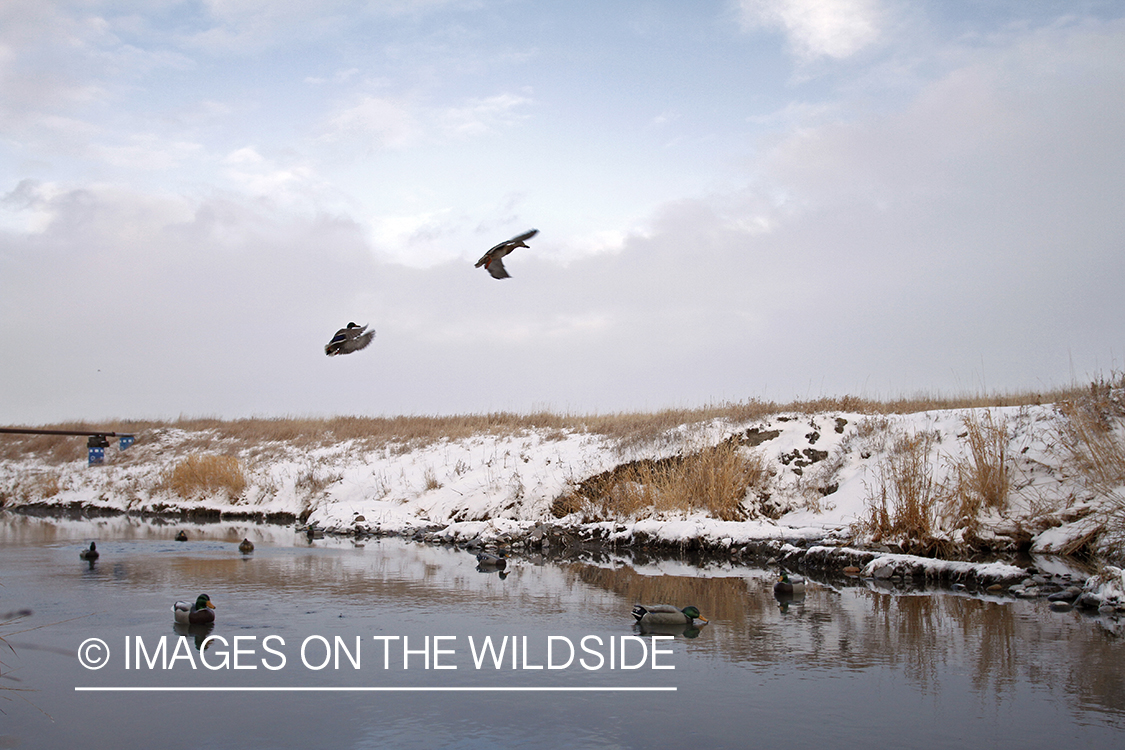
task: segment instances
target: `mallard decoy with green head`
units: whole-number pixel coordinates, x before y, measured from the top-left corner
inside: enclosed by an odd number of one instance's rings
[[[376,333],[374,330],[366,331],[367,325],[359,326],[353,322],[349,322],[346,327],[339,329],[325,347],[326,356],[332,356],[348,354],[361,350],[370,344]]]
[[[780,578],[774,585],[774,592],[781,594],[800,594],[805,592],[805,579],[799,575],[790,576],[786,573],[782,572]]]
[[[510,277],[503,264],[502,259],[519,247],[528,248],[526,241],[538,233],[538,229],[533,229],[506,241],[499,243],[484,254],[474,267],[478,268],[484,266],[493,278],[502,279]]]
[[[681,609],[674,606],[665,604],[649,605],[635,604],[632,609],[632,614],[636,621],[643,625],[690,625],[697,628],[707,624],[708,620],[702,616],[698,608],[693,605],[688,606]]]
[[[491,569],[502,570],[506,568],[507,560],[505,553],[496,554],[488,552],[479,552],[476,556],[479,567]]]
[[[184,601],[176,601],[172,608],[174,615],[175,622],[182,624],[191,624],[191,625],[212,623],[215,619],[214,611],[215,607],[207,594],[200,594],[194,604]]]
[[[244,539],[238,546],[239,551],[244,554],[248,554],[254,551],[254,545],[248,538],[244,538]]]
[[[89,548],[80,551],[79,555],[81,560],[94,561],[98,559],[100,553],[97,551],[95,542],[91,542]]]

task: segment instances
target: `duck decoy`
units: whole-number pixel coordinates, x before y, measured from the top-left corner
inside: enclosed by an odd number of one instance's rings
[[[79,556],[81,560],[92,561],[98,560],[99,552],[97,551],[95,542],[91,542],[89,548],[80,551]]]
[[[239,551],[244,554],[248,554],[254,551],[254,545],[248,538],[244,538],[244,539],[238,546]]]
[[[538,229],[533,229],[496,245],[484,254],[474,267],[478,268],[484,266],[493,278],[502,279],[510,277],[503,264],[502,259],[518,247],[529,248],[526,242],[538,233]]]
[[[375,334],[374,330],[366,331],[367,325],[359,326],[353,322],[349,322],[346,327],[339,329],[325,347],[326,356],[333,356],[351,353],[362,349],[369,345]]]
[[[184,601],[176,601],[172,608],[174,615],[175,623],[195,625],[213,623],[215,619],[214,611],[215,607],[207,594],[200,594],[194,604]]]
[[[774,592],[778,594],[802,594],[805,590],[805,579],[798,575],[790,576],[786,573],[782,572],[780,578],[774,585]]]
[[[632,614],[636,621],[643,625],[690,625],[697,628],[707,624],[708,620],[701,615],[697,607],[693,605],[685,607],[681,609],[674,606],[665,604],[649,605],[635,604],[632,609]]]
[[[476,555],[476,559],[478,563],[478,567],[487,569],[504,570],[507,564],[506,555],[502,553],[497,554],[486,552],[481,552]]]
[[[175,541],[184,542],[188,541],[188,537],[185,531],[181,530],[175,535]]]

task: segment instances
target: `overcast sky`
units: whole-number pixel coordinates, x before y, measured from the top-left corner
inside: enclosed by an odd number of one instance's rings
[[[130,2],[5,0],[0,10],[0,423],[42,424],[70,419],[419,414],[541,410],[599,413],[745,400],[854,395],[869,397],[1045,389],[1125,370],[1125,3],[1074,1],[761,0],[573,2],[530,0],[227,0]],[[541,233],[505,261],[512,278],[498,282],[472,265],[491,245],[534,227]],[[346,357],[325,357],[323,346],[349,320],[377,329],[372,346]]]

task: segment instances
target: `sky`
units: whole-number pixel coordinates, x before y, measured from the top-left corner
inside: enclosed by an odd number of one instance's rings
[[[1047,390],[1121,372],[1125,355],[1125,3],[1089,1],[726,0],[700,1],[385,0],[5,1],[0,15],[0,424],[42,425],[68,420],[273,417],[551,411],[584,414],[852,395],[870,398]],[[490,246],[534,227],[540,234],[504,261],[512,278],[498,281],[473,265]],[[346,357],[325,357],[323,345],[350,320],[378,331],[372,346]]]

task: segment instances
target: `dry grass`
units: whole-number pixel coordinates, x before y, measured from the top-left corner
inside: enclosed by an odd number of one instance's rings
[[[378,448],[394,444],[408,450],[446,439],[455,440],[479,434],[510,435],[533,429],[558,439],[573,431],[604,435],[614,440],[621,451],[649,446],[668,439],[669,432],[680,425],[723,419],[733,422],[753,421],[779,413],[807,414],[836,411],[873,415],[901,414],[932,410],[1063,402],[1084,392],[1075,388],[1045,392],[941,397],[922,394],[888,401],[857,397],[823,398],[782,403],[752,399],[740,402],[725,402],[701,407],[586,415],[541,411],[530,413],[499,412],[464,415],[412,415],[385,417],[342,416],[323,418],[282,417],[227,420],[211,417],[183,417],[168,421],[117,420],[99,424],[69,423],[39,426],[51,429],[94,429],[136,434],[140,445],[150,443],[154,432],[178,429],[199,435],[194,447],[203,451],[220,443],[224,451],[236,453],[242,450],[262,451],[270,444],[309,448],[354,441],[366,448]],[[34,455],[54,465],[86,458],[85,445],[80,437],[21,435],[0,435],[0,460],[16,460]]]
[[[1058,409],[1064,418],[1060,440],[1067,451],[1072,466],[1082,474],[1095,491],[1109,492],[1125,484],[1125,444],[1122,440],[1122,433],[1125,426],[1125,405],[1120,394],[1125,385],[1119,381],[1116,385],[1102,382],[1092,384],[1088,393],[1082,397],[1061,402]]]
[[[743,451],[733,440],[686,455],[679,455],[664,459],[632,461],[589,479],[577,486],[573,492],[556,501],[553,510],[558,517],[579,511],[598,519],[636,519],[659,513],[704,511],[712,517],[724,520],[742,520],[757,514],[754,508],[747,509],[743,502],[750,490],[763,488],[769,479],[769,473],[759,456]]]
[[[926,551],[934,547],[934,535],[941,496],[933,477],[933,465],[930,457],[935,438],[931,432],[899,436],[881,467],[881,479],[878,489],[868,501],[868,516],[859,523],[860,531],[871,535],[875,541],[899,539],[911,551]]]
[[[203,494],[225,493],[231,499],[239,497],[246,488],[247,480],[240,462],[232,456],[210,454],[189,456],[179,462],[163,477],[161,488],[170,491],[183,498],[190,498]]]
[[[964,423],[966,431],[964,435],[968,450],[964,459],[953,463],[954,482],[948,493],[949,511],[959,526],[973,532],[979,527],[979,517],[982,510],[987,509],[1002,511],[1006,509],[1011,483],[1009,468],[1008,447],[1009,438],[1006,423],[995,419],[990,411],[986,410],[982,419],[975,411],[965,418]]]
[[[423,491],[430,491],[439,489],[444,485],[439,481],[433,468],[428,466],[424,471],[423,476]]]
[[[1068,463],[1083,479],[1089,491],[1107,500],[1100,531],[1103,548],[1117,561],[1125,557],[1125,481],[1125,375],[1119,375],[1115,379],[1095,381],[1082,395],[1060,402],[1059,411],[1063,418],[1059,433],[1059,440],[1067,454]]]
[[[857,525],[857,531],[870,535],[875,541],[895,541],[911,551],[929,553],[939,550],[944,543],[940,539],[941,521],[946,520],[945,529],[961,529],[972,537],[980,527],[982,512],[986,510],[1004,511],[1007,507],[1011,483],[1007,425],[986,410],[982,417],[974,410],[964,420],[965,432],[958,436],[965,444],[964,454],[947,462],[949,479],[943,482],[934,479],[933,453],[937,436],[932,433],[891,435],[887,423],[882,423],[883,439],[893,440],[886,457],[880,462],[875,488],[869,495],[867,513]],[[880,436],[874,432],[864,439],[873,445],[882,441]]]

